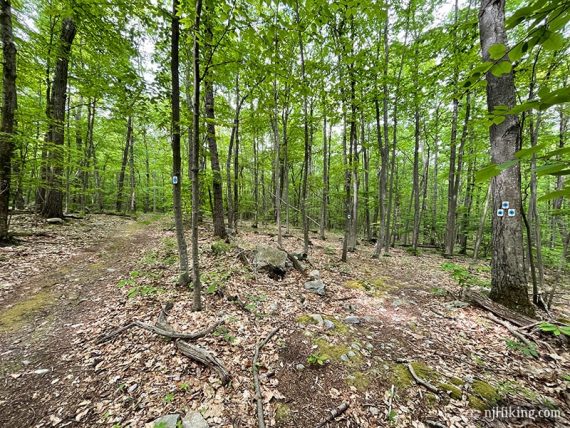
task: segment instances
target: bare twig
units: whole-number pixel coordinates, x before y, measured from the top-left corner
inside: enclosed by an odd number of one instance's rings
[[[437,388],[426,381],[420,378],[415,372],[411,364],[409,363],[408,362],[407,367],[411,375],[417,384],[424,386],[426,388],[432,392],[436,394],[440,392]]]
[[[336,418],[340,416],[344,413],[346,412],[349,407],[349,403],[343,402],[338,407],[331,411],[329,413],[326,418],[317,425],[316,428],[321,428],[328,424],[328,423],[333,421]]]
[[[266,338],[257,344],[256,347],[253,359],[252,371],[253,371],[254,382],[256,397],[257,406],[258,428],[265,428],[265,423],[263,409],[263,400],[259,378],[258,367],[257,368],[258,363],[259,355],[262,349],[273,336],[278,332],[281,327],[279,326],[271,331],[266,337]]]
[[[514,336],[522,342],[528,347],[536,347],[535,343],[528,340],[521,332],[517,330],[506,322],[498,318],[491,314],[486,314],[486,318],[498,324],[503,326]],[[532,355],[536,358],[539,357]]]

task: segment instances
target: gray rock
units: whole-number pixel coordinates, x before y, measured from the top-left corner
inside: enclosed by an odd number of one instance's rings
[[[188,414],[183,418],[182,423],[182,428],[209,428],[208,424],[201,414],[198,412],[193,412]]]
[[[313,271],[309,272],[309,278],[312,280],[320,280],[320,272],[317,270],[311,270]]]
[[[355,352],[351,350],[347,353],[348,358],[350,358],[351,359],[356,357],[357,356]]]
[[[317,294],[321,296],[325,295],[326,288],[324,283],[320,279],[318,280],[314,280],[306,282],[304,285],[305,290]]]
[[[344,321],[347,324],[353,324],[353,325],[362,323],[361,322],[361,320],[359,317],[352,315],[351,316],[347,316]]]
[[[49,218],[45,221],[49,224],[64,224],[64,220],[61,218],[53,217],[55,218]]]
[[[346,362],[350,361],[349,360],[349,358],[346,354],[342,354],[340,357],[341,361]]]
[[[161,417],[153,421],[152,424],[153,427],[168,428],[176,428],[177,426],[178,421],[180,417],[178,414],[170,414]]]
[[[322,326],[324,322],[323,317],[319,314],[311,314],[310,317],[319,325],[317,326]]]
[[[273,247],[260,247],[262,246],[256,248],[253,263],[254,266],[257,270],[267,272],[270,277],[275,279],[279,279],[283,277],[287,270],[287,255],[285,252]]]
[[[298,364],[295,366],[296,370],[301,371],[305,369],[305,366],[302,364]]]
[[[374,348],[372,344],[368,342],[367,344],[366,342],[366,346],[365,344],[367,350],[370,351],[372,351]]]
[[[330,330],[331,330],[335,328],[335,324],[331,321],[327,319],[325,320],[324,321],[324,325],[325,329]]]
[[[269,314],[274,315],[278,313],[280,308],[278,303],[276,302],[275,302],[271,304],[269,308]]]
[[[352,343],[351,346],[351,348],[355,350],[360,351],[361,349],[360,345],[359,345],[356,343]]]
[[[369,410],[372,415],[377,416],[380,412],[378,408],[373,406],[368,408],[370,409]]]

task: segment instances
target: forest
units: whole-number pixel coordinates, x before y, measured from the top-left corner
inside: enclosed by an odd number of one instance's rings
[[[420,427],[563,426],[570,421],[570,247],[569,42],[570,1],[566,0],[225,0],[28,0],[1,0],[2,100],[0,131],[0,357],[0,426],[225,427]]]

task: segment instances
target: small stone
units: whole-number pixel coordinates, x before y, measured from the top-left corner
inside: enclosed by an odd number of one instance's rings
[[[374,348],[372,344],[368,342],[367,344],[366,342],[366,346],[365,344],[367,350],[370,351],[372,351]]]
[[[305,290],[317,294],[321,296],[325,296],[325,284],[319,279],[320,280],[315,280],[306,282],[304,285]]]
[[[310,317],[319,325],[317,326],[322,326],[324,322],[324,321],[321,315],[319,314],[311,314]]]
[[[309,278],[314,281],[322,279],[320,277],[320,272],[317,270],[312,270],[309,274]]]
[[[330,330],[331,330],[335,328],[335,324],[331,321],[327,319],[325,320],[324,321],[324,325],[325,329]]]
[[[354,351],[350,350],[350,352],[349,350],[347,354],[348,358],[350,358],[351,359],[356,357],[356,353]]]
[[[298,364],[295,366],[296,370],[301,371],[305,369],[305,366],[302,364]]]
[[[55,218],[49,218],[45,221],[49,224],[64,224],[64,220],[61,218],[53,217]]]
[[[51,370],[47,369],[39,369],[32,372],[35,374],[42,375],[47,373]]]
[[[162,428],[176,428],[178,423],[179,418],[179,414],[170,414],[161,417],[153,421],[151,426],[153,427],[157,427],[158,426]]]
[[[463,379],[465,382],[470,384],[473,383],[474,379],[474,376],[469,374],[467,375],[465,375]]]
[[[377,416],[380,412],[378,408],[373,406],[369,408],[370,413],[375,416]]]
[[[351,324],[355,325],[356,324],[360,324],[361,322],[360,318],[356,316],[350,315],[352,316],[347,316],[344,321],[347,324]]]
[[[360,344],[359,346],[357,343],[352,343],[351,346],[351,348],[356,350],[359,351],[361,350]]]
[[[340,356],[340,360],[344,362],[348,362],[349,361],[349,357],[345,354],[343,354]]]
[[[279,311],[279,304],[276,302],[275,302],[271,304],[269,308],[269,314],[274,315],[278,313]]]
[[[31,362],[30,360],[24,360],[23,359],[22,364],[26,366],[32,363]]]
[[[137,389],[138,385],[136,382],[135,384],[131,385],[128,389],[128,393],[132,393],[133,392]]]
[[[183,417],[182,424],[182,428],[209,428],[208,424],[201,414],[197,412],[188,413],[184,419]]]

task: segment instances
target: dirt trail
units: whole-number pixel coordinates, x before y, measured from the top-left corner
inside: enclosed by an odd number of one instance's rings
[[[77,336],[91,322],[97,319],[109,295],[116,286],[119,277],[126,275],[137,259],[154,240],[150,237],[158,231],[157,223],[139,222],[132,220],[121,220],[116,227],[106,232],[106,237],[93,246],[79,250],[76,255],[60,264],[54,264],[52,268],[43,274],[28,278],[19,285],[27,290],[23,293],[12,293],[0,308],[0,399],[0,427],[25,427],[54,425],[70,417],[75,425],[88,419],[88,414],[80,415],[80,403],[89,401],[90,395],[104,393],[91,384],[92,390],[83,390],[73,382],[75,375],[89,376],[81,362],[66,354],[84,340]],[[79,415],[57,415],[55,411],[62,408],[77,410]]]

